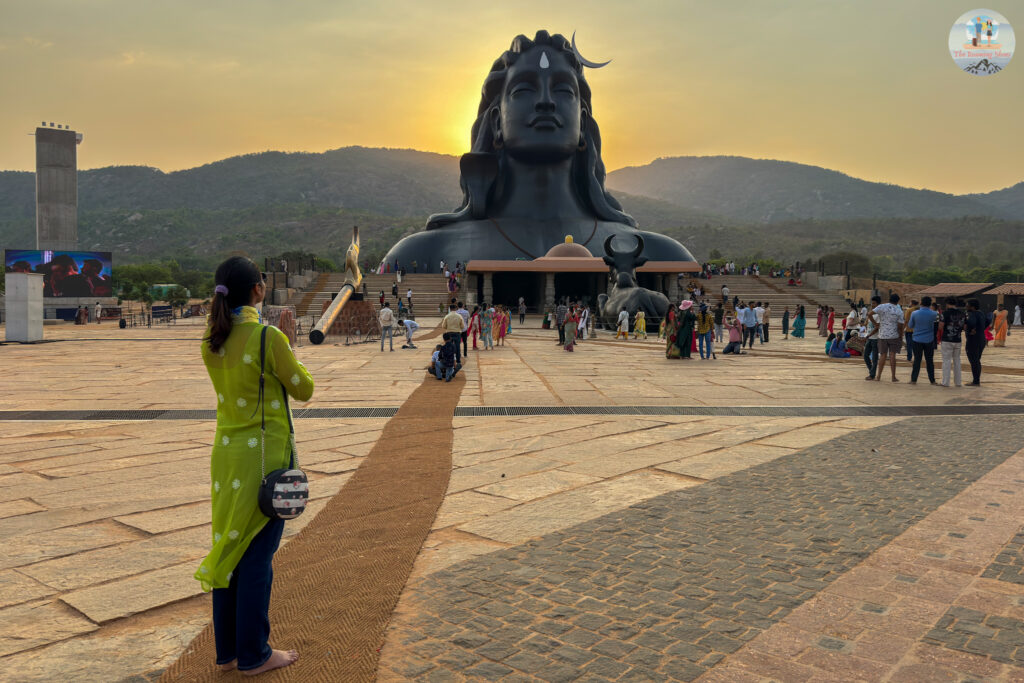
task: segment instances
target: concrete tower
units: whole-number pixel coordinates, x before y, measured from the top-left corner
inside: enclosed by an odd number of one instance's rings
[[[78,249],[77,218],[77,146],[82,137],[72,130],[47,127],[38,127],[35,132],[36,148],[36,162],[37,250],[74,250]]]

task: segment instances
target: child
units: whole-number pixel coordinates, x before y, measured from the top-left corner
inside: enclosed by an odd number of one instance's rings
[[[441,350],[442,350],[442,344],[437,344],[435,349],[431,356],[431,361],[428,367],[428,371],[432,374],[436,374],[436,370]]]
[[[826,355],[831,355],[831,349],[835,342],[836,338],[836,334],[831,332],[828,336],[826,343],[825,350]]]
[[[839,333],[835,338],[832,344],[829,354],[831,357],[838,358],[847,358],[851,357],[850,352],[846,350],[846,344],[843,338],[843,334]]]
[[[634,320],[634,339],[638,339],[642,336],[646,340],[647,338],[645,312],[641,310],[638,310],[635,315]]]

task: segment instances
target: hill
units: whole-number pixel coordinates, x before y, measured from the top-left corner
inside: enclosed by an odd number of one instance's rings
[[[982,215],[1024,221],[1024,184],[994,193],[959,196],[860,180],[832,170],[791,162],[717,156],[662,158],[644,166],[623,168],[609,174],[606,183],[610,189],[661,199],[696,211],[717,214],[737,223],[769,223],[798,219],[840,220],[860,218],[953,218],[966,215]]]
[[[258,257],[295,249],[314,251],[333,259],[341,259],[353,224],[361,225],[364,257],[377,260],[398,238],[421,229],[430,213],[452,209],[460,203],[457,157],[415,151],[350,147],[318,154],[267,152],[236,157],[192,169],[168,173],[148,167],[110,167],[79,172],[80,242],[82,249],[112,250],[120,263],[174,258],[186,266],[209,268],[230,252],[241,248]],[[733,257],[808,258],[839,249],[890,255],[897,264],[926,254],[937,266],[969,251],[982,254],[999,244],[991,258],[1020,259],[1024,222],[1024,183],[991,194],[955,196],[863,181],[833,171],[799,164],[728,157],[679,157],[611,173],[607,185],[643,228],[675,236],[703,260],[714,250]],[[0,247],[24,247],[34,244],[34,173],[0,171]]]

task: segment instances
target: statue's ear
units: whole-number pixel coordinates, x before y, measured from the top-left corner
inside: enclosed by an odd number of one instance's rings
[[[648,262],[649,259],[646,257],[639,257],[635,259],[634,268],[638,268]]]
[[[491,128],[492,135],[492,139],[496,140],[500,139],[501,133],[500,119],[501,113],[499,107],[495,106],[488,111],[489,122],[488,122]]]
[[[615,266],[615,262],[613,258],[608,256],[603,256],[605,257],[602,257],[604,262],[610,267],[614,268]]]

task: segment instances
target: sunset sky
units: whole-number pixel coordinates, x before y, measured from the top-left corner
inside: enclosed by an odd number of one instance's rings
[[[86,136],[79,150],[80,168],[136,163],[176,171],[239,154],[271,150],[318,152],[348,145],[409,148],[453,154],[466,152],[483,77],[516,34],[544,29],[569,35],[575,30],[580,51],[591,61],[614,60],[606,69],[588,72],[608,169],[645,163],[662,156],[723,154],[788,160],[831,168],[864,179],[955,193],[992,191],[1024,181],[1024,55],[1017,55],[1003,73],[977,78],[957,70],[946,45],[952,22],[974,6],[947,0],[726,0],[719,2],[589,0],[585,2],[538,0],[499,3],[393,0],[351,2],[346,0],[174,0],[0,0],[0,169],[33,170],[35,154],[30,133],[43,120],[69,124]],[[1024,6],[1016,1],[990,7],[1004,14],[1018,31],[1024,30]]]

